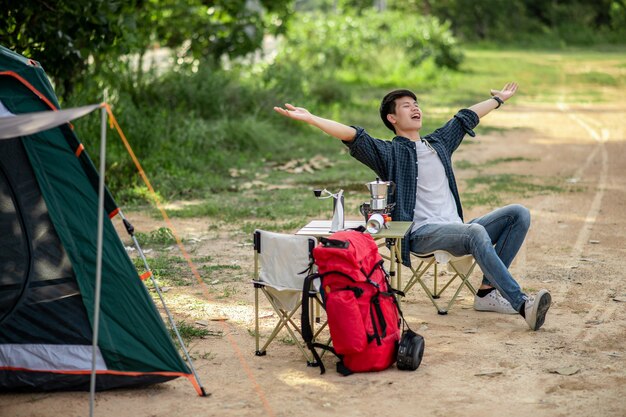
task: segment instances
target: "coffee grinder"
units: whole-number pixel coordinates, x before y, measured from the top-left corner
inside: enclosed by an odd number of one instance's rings
[[[370,192],[371,197],[369,203],[363,203],[360,207],[360,213],[365,217],[367,231],[373,234],[378,233],[382,228],[387,227],[385,224],[391,220],[390,214],[396,203],[387,204],[387,196],[395,193],[395,183],[388,181],[381,181],[379,177],[375,179],[377,180],[366,184]]]

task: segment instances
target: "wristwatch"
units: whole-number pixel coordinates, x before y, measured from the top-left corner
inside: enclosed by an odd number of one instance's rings
[[[502,99],[497,96],[492,96],[492,99],[496,100],[498,103],[497,107],[495,108],[498,109],[503,103],[504,105],[504,101]]]

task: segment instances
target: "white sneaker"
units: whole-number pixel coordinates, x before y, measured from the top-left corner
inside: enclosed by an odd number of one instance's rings
[[[485,296],[484,297],[480,297],[476,295],[474,299],[474,309],[478,311],[488,311],[495,312],[503,314],[518,314],[518,312],[511,306],[510,302],[501,295],[498,290],[494,289]]]
[[[531,330],[537,331],[543,324],[545,320],[545,316],[551,304],[551,295],[547,290],[543,289],[536,294],[534,298],[530,298],[525,301],[525,319]]]

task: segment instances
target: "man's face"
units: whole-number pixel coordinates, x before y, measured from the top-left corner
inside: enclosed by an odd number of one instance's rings
[[[407,96],[396,99],[395,102],[396,106],[394,114],[390,114],[387,116],[389,121],[394,125],[396,132],[419,131],[422,126],[422,112],[416,100],[408,96]]]

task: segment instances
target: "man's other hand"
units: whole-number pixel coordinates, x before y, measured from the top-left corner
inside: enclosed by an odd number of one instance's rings
[[[496,96],[505,101],[507,100],[515,94],[517,90],[518,86],[518,84],[514,82],[509,82],[511,83],[506,84],[502,90],[493,90],[493,89],[490,91],[492,96]]]
[[[306,109],[301,107],[296,107],[290,104],[286,103],[284,108],[278,107],[274,107],[274,110],[280,114],[293,119],[303,121],[308,123],[312,122],[313,118],[312,114]]]

